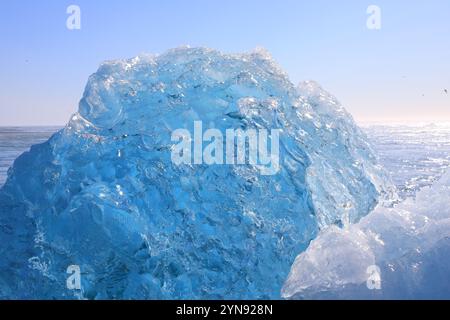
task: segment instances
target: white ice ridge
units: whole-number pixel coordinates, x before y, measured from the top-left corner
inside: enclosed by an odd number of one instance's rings
[[[312,242],[308,249],[297,257],[282,291],[282,297],[290,299],[450,299],[450,173],[448,173],[431,187],[424,188],[417,194],[415,199],[408,199],[391,209],[380,207],[376,209],[357,224],[351,225],[343,229],[333,226],[327,229]],[[369,284],[373,265],[379,267],[379,290]]]

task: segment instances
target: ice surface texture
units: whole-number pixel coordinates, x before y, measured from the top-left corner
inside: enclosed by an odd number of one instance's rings
[[[391,192],[361,132],[335,99],[311,82],[296,88],[265,51],[259,50],[249,54],[227,55],[208,49],[179,48],[158,56],[142,56],[129,60],[104,63],[89,80],[77,113],[63,130],[17,159],[0,194],[0,293],[2,297],[35,298],[70,298],[79,297],[92,299],[129,298],[155,299],[206,298],[279,298],[282,285],[297,254],[305,249],[321,228],[331,224],[343,225],[359,220]],[[280,138],[280,172],[273,176],[262,176],[254,166],[204,165],[174,165],[171,161],[171,131],[181,128],[192,130],[194,121],[203,121],[204,130],[214,128],[221,130],[243,128],[283,129]],[[79,265],[82,273],[82,292],[66,290],[66,270],[69,265]]]
[[[345,299],[450,299],[450,209],[449,205],[450,183],[450,172],[431,187],[426,187],[417,194],[415,199],[411,198],[392,208],[378,208],[364,218],[360,222],[345,229],[331,227],[313,241],[307,251],[299,255],[295,262],[290,275],[283,289],[284,298]],[[370,266],[378,266],[379,270],[380,290],[368,290],[374,286],[366,286],[371,274]]]

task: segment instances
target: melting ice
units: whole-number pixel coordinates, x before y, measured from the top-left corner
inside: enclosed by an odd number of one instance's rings
[[[450,185],[450,173],[448,173],[430,187],[425,187],[417,193],[416,198],[409,198],[393,208],[379,207],[358,223],[342,229],[331,227],[318,236],[311,244],[308,249],[297,257],[282,292],[284,298],[301,299],[450,299],[450,209],[449,205]],[[370,284],[372,273],[371,268],[376,266],[379,285],[375,289]]]
[[[336,99],[310,81],[296,88],[266,52],[261,50],[248,54],[227,55],[213,50],[198,48],[180,48],[158,56],[146,56],[105,63],[90,77],[78,111],[64,128],[45,143],[35,146],[16,160],[0,193],[0,298],[172,299],[217,298],[277,298],[296,255],[304,250],[321,229],[331,225],[342,226],[357,222],[377,205],[392,197],[393,191],[362,133]],[[280,129],[280,171],[274,176],[262,176],[254,165],[235,166],[215,165],[174,165],[171,160],[171,133],[179,128],[193,132],[194,121],[202,121],[205,129],[217,129],[224,133],[228,129]],[[72,265],[80,266],[82,291],[75,292],[66,288],[67,268]]]

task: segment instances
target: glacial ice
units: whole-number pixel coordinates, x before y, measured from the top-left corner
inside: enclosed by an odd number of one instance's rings
[[[234,299],[279,298],[281,288],[297,253],[302,252],[321,229],[330,225],[342,226],[356,222],[394,193],[373,155],[364,135],[337,101],[313,82],[302,83],[297,89],[264,49],[245,54],[230,55],[204,48],[178,48],[157,56],[141,56],[128,60],[106,62],[90,77],[78,110],[64,129],[17,159],[0,194],[0,298],[171,299],[221,298]],[[253,165],[236,166],[218,165],[174,165],[171,161],[171,131],[181,128],[192,130],[194,121],[202,121],[205,127],[224,131],[230,128],[280,128],[280,172],[276,175],[263,177]],[[66,286],[69,265],[79,265],[81,273],[82,290],[69,290]]]
[[[332,226],[322,232],[311,244],[307,250],[298,256],[282,291],[283,298],[292,299],[450,299],[450,293],[450,209],[449,204],[450,184],[450,171],[431,187],[426,187],[417,193],[416,198],[409,198],[393,208],[379,207],[356,224],[340,229]],[[379,286],[374,286],[375,281]]]

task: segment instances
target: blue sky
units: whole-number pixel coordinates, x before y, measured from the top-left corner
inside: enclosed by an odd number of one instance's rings
[[[450,0],[413,1],[401,0],[317,0],[313,1],[291,0],[266,1],[262,0],[171,0],[0,0],[0,125],[63,125],[76,110],[88,77],[103,60],[132,57],[143,52],[160,53],[170,48],[183,45],[212,47],[227,52],[249,51],[258,46],[266,47],[289,74],[293,82],[313,79],[334,94],[359,121],[450,121],[450,94],[445,94],[444,89],[450,90]],[[381,8],[382,29],[378,31],[366,29],[367,7],[373,3]],[[81,8],[81,30],[67,30],[66,25],[66,8],[74,3]]]

